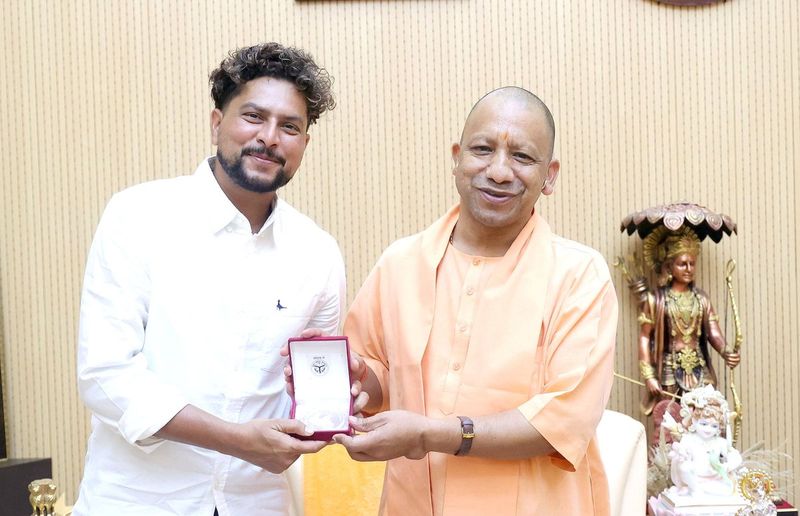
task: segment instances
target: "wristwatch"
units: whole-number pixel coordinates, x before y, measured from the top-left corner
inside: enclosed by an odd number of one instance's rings
[[[469,417],[463,416],[457,416],[461,423],[461,432],[462,438],[461,445],[454,455],[463,456],[468,454],[471,448],[473,439],[475,437],[473,421]]]

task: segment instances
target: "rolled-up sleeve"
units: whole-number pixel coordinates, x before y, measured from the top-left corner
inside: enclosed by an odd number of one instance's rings
[[[608,401],[613,379],[613,366],[618,310],[616,294],[605,262],[597,256],[571,284],[547,325],[544,338],[543,390],[517,408],[555,449],[557,453],[551,455],[553,463],[563,469],[574,471],[584,456]]]
[[[150,284],[141,230],[135,231],[132,223],[136,217],[117,194],[109,203],[98,226],[88,257],[81,300],[78,345],[78,384],[80,394],[84,402],[101,422],[116,428],[127,441],[146,450],[153,450],[160,440],[151,437],[189,402],[177,388],[160,380],[148,369],[143,350],[147,321]]]
[[[330,244],[322,255],[324,259],[320,261],[320,266],[327,266],[329,270],[322,296],[322,301],[314,316],[306,327],[321,329],[324,335],[333,335],[339,332],[341,326],[346,296],[346,279],[344,263],[340,249],[331,237]]]

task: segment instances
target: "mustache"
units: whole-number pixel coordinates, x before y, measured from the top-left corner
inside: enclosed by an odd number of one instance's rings
[[[258,145],[244,148],[241,153],[243,157],[245,155],[256,154],[263,155],[270,159],[278,162],[284,166],[286,161],[284,157],[280,155],[272,149],[262,146],[256,146]]]

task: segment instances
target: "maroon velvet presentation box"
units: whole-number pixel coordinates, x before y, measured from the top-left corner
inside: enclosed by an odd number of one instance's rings
[[[778,516],[798,516],[798,510],[789,503],[784,500],[780,500],[775,502],[777,513]]]
[[[288,343],[290,364],[292,371],[294,390],[290,417],[303,422],[309,430],[313,431],[312,436],[297,436],[302,439],[315,440],[329,440],[336,434],[352,434],[349,419],[353,409],[353,400],[350,393],[351,385],[350,370],[348,362],[349,352],[349,343],[346,336],[333,336],[335,337],[295,338],[289,339]]]

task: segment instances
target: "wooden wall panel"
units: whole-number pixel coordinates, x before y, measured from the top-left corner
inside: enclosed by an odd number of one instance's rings
[[[398,237],[422,229],[456,200],[450,176],[450,148],[472,103],[486,91],[505,84],[521,85],[539,94],[552,107],[558,127],[557,152],[563,163],[557,194],[540,205],[558,232],[596,247],[609,259],[635,249],[638,239],[620,235],[616,224],[629,211],[685,198],[731,215],[739,224],[740,234],[717,245],[704,242],[699,281],[723,313],[725,304],[724,263],[731,256],[739,262],[735,279],[746,338],[739,381],[746,410],[744,446],[760,441],[797,457],[800,446],[798,319],[798,152],[800,145],[800,5],[794,0],[733,0],[708,8],[672,8],[647,0],[568,1],[478,0],[293,1],[289,0],[215,2],[66,0],[61,2],[0,0],[4,19],[0,60],[0,141],[6,157],[0,178],[2,209],[0,249],[1,354],[10,452],[14,456],[52,456],[57,479],[73,500],[79,482],[89,418],[77,395],[74,376],[79,293],[86,251],[103,205],[113,192],[140,181],[189,173],[209,152],[207,74],[232,47],[273,39],[305,48],[333,73],[339,107],[315,125],[302,170],[283,195],[337,236],[347,261],[350,299],[384,247]],[[622,307],[616,368],[636,376],[634,307],[616,271]],[[617,382],[610,407],[636,416],[639,388]]]

